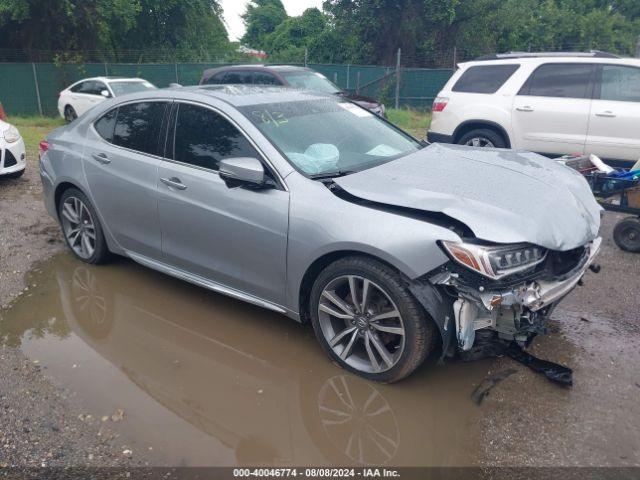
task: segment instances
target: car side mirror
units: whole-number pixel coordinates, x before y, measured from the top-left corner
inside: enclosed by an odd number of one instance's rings
[[[112,97],[108,90],[105,89],[100,92],[100,93],[103,97],[108,98]]]
[[[266,185],[265,172],[263,164],[258,159],[249,157],[238,157],[221,160],[219,164],[219,174],[222,179],[228,182],[242,184],[255,187],[262,187]]]

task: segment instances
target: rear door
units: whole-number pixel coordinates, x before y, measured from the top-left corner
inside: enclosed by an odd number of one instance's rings
[[[596,68],[594,64],[582,63],[548,63],[540,66],[534,71],[514,99],[512,111],[512,126],[514,134],[513,147],[546,154],[558,154],[583,153],[586,141]]]
[[[111,110],[95,122],[93,128],[88,128],[84,159],[85,172],[93,200],[104,224],[122,248],[131,252],[157,259],[161,258],[161,239],[158,215],[157,182],[161,126],[169,102],[150,100],[122,105]]]
[[[587,140],[586,153],[592,153],[602,158],[632,161],[640,160],[640,68],[632,66],[620,65],[603,65],[598,68],[598,80],[594,99],[592,104],[589,128]]]

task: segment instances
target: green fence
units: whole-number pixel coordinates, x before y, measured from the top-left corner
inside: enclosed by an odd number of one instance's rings
[[[58,65],[51,63],[0,63],[0,101],[9,115],[29,115],[41,113],[48,116],[57,116],[57,101],[59,92],[74,82],[83,78],[98,76],[132,76],[145,78],[159,87],[165,87],[174,82],[184,85],[196,85],[204,69],[218,66],[222,64],[187,63],[169,64],[66,64]],[[391,67],[311,64],[310,67],[325,75],[343,89],[380,99],[390,106],[395,103],[395,69]],[[450,69],[410,69],[402,68],[400,73],[399,105],[420,108],[428,108],[437,94],[452,74]]]

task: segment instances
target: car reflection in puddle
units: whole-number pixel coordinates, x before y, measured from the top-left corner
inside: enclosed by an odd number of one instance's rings
[[[20,347],[30,359],[38,360],[52,380],[72,393],[86,411],[98,420],[121,407],[126,412],[124,421],[108,425],[120,435],[116,442],[125,443],[157,465],[387,465],[440,466],[472,464],[478,447],[477,417],[483,411],[474,406],[469,395],[487,372],[488,362],[424,367],[409,379],[394,385],[380,385],[352,376],[327,361],[314,340],[311,329],[279,315],[178,281],[124,260],[102,267],[86,266],[64,253],[30,273],[29,284],[36,285],[0,314],[0,338],[4,344]]]

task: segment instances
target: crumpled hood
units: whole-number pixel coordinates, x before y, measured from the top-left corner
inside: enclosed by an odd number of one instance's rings
[[[434,144],[418,152],[367,170],[335,179],[335,183],[352,195],[373,202],[445,214],[467,225],[478,238],[497,243],[529,242],[549,249],[564,251],[582,246],[596,238],[600,227],[600,213],[602,209],[597,203],[585,179],[577,172],[548,158],[528,152]]]

